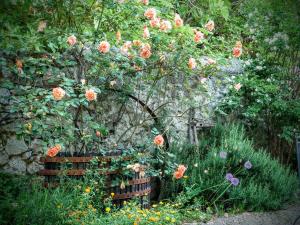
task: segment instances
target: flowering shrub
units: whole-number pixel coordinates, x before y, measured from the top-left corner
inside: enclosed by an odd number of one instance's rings
[[[266,209],[275,209],[280,207],[282,203],[293,197],[293,190],[297,189],[298,183],[297,178],[294,173],[288,169],[281,166],[278,161],[273,159],[267,154],[261,150],[255,151],[251,142],[246,139],[244,129],[236,125],[229,125],[222,127],[223,131],[215,137],[219,139],[221,143],[209,147],[209,152],[202,156],[199,150],[192,154],[193,149],[189,149],[189,155],[184,151],[177,157],[187,164],[191,167],[186,173],[189,178],[185,180],[184,184],[185,190],[179,198],[184,205],[194,204],[204,208],[213,206],[215,204],[228,210],[233,208],[253,210]]]
[[[19,118],[20,122],[16,130],[17,136],[23,136],[28,143],[37,138],[43,140],[43,151],[59,143],[64,151],[71,149],[78,151],[99,151],[98,142],[111,148],[116,144],[122,144],[122,140],[117,143],[105,143],[105,138],[110,134],[106,125],[107,121],[100,121],[97,116],[104,113],[99,105],[106,100],[111,103],[122,101],[129,96],[134,94],[134,89],[139,85],[154,85],[160,80],[172,78],[177,79],[184,77],[185,85],[188,91],[190,84],[190,79],[197,79],[201,77],[201,81],[205,81],[205,76],[213,76],[216,71],[216,66],[221,60],[224,64],[225,57],[231,53],[216,54],[209,42],[214,41],[213,36],[218,27],[211,19],[203,20],[202,24],[192,27],[186,24],[179,11],[174,13],[172,4],[153,1],[130,1],[81,3],[77,2],[71,6],[66,3],[61,5],[61,10],[49,4],[49,10],[60,17],[60,11],[74,11],[74,15],[64,21],[72,21],[80,26],[66,25],[57,21],[55,16],[44,13],[43,5],[37,1],[33,1],[31,8],[28,12],[20,10],[21,14],[33,16],[26,23],[35,34],[23,32],[21,40],[10,41],[10,37],[21,31],[24,25],[14,21],[15,30],[6,31],[4,40],[1,44],[1,48],[7,50],[5,57],[1,58],[4,70],[13,76],[6,76],[0,86],[10,89],[13,94],[12,98],[16,104],[12,104],[10,111],[11,115]],[[154,126],[158,129],[160,134],[167,135],[163,127],[164,121],[155,121]],[[88,16],[74,16],[81,7],[91,10]],[[207,63],[199,60],[202,55],[207,56]],[[163,141],[156,139],[156,146],[161,146]],[[197,87],[203,86],[202,82],[196,82]],[[149,139],[153,139],[148,132]],[[13,54],[18,51],[17,57]],[[36,37],[33,42],[32,35]]]

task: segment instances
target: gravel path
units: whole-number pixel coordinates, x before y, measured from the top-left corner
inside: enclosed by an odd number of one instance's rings
[[[296,204],[288,207],[285,209],[277,211],[272,212],[254,213],[250,213],[246,212],[239,215],[231,216],[224,217],[214,218],[210,221],[206,223],[185,223],[182,225],[293,225],[293,223],[300,214],[300,204]],[[300,219],[299,219],[295,225],[300,225]]]

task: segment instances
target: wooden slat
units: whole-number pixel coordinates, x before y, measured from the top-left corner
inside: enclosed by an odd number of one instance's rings
[[[150,182],[150,177],[146,178],[137,179],[129,180],[129,185],[141,184]]]
[[[44,169],[42,170],[38,171],[39,175],[50,176],[65,175],[63,174],[70,176],[82,176],[84,175],[86,170],[84,169],[79,169],[61,170],[53,170]],[[110,171],[102,172],[104,171],[99,171],[99,174],[103,174],[107,175],[112,174],[116,174],[120,172],[121,171],[116,170],[114,171]]]
[[[114,195],[113,200],[125,199],[132,198],[136,197],[143,196],[150,194],[151,190],[151,188],[150,188],[140,191],[125,193],[120,194],[116,194]]]

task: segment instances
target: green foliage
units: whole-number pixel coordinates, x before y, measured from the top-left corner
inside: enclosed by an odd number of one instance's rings
[[[184,148],[178,154],[178,160],[189,166],[187,173],[188,177],[183,184],[184,191],[179,198],[185,205],[195,204],[203,208],[210,207],[223,208],[228,211],[233,208],[237,208],[249,210],[262,210],[277,209],[281,207],[282,203],[291,199],[298,186],[298,181],[296,176],[291,170],[280,165],[277,160],[272,159],[269,154],[262,150],[256,151],[253,147],[253,143],[246,138],[244,129],[240,126],[236,125],[227,125],[223,127],[223,131],[220,136],[214,136],[214,138],[220,138],[220,143],[209,146],[209,150],[202,148]],[[225,177],[227,173],[232,173],[234,177],[238,178],[240,182],[235,188]],[[247,160],[251,162],[253,168],[247,169],[243,166]],[[226,152],[226,158],[221,157],[222,152]],[[212,132],[219,135],[220,131]],[[217,130],[221,129],[218,126]]]
[[[194,37],[193,29],[187,23],[180,27],[174,27],[174,6],[172,1],[151,1],[150,5],[146,6],[139,1],[127,1],[123,3],[116,1],[76,1],[42,2],[33,0],[12,2],[5,0],[0,16],[0,20],[4,25],[0,28],[2,33],[0,59],[3,75],[0,86],[10,89],[13,103],[7,112],[13,117],[7,124],[18,118],[20,122],[16,129],[17,136],[23,136],[29,144],[33,139],[38,137],[44,141],[43,150],[59,143],[65,150],[73,146],[79,148],[91,150],[99,138],[95,136],[95,131],[101,131],[103,138],[107,137],[108,131],[105,126],[105,121],[100,121],[96,115],[105,113],[99,103],[108,99],[113,102],[127,102],[129,97],[140,84],[154,86],[160,80],[169,78],[176,79],[184,77],[184,85],[188,90],[190,86],[189,77],[201,72],[204,76],[213,75],[216,71],[215,66],[205,66],[198,63],[198,68],[194,70],[189,69],[188,64],[189,58],[193,57],[197,59],[203,55],[210,56],[224,62],[224,54],[218,54],[208,42],[224,46],[220,38],[213,37],[213,33],[206,30],[203,26],[208,19],[197,25],[196,29],[201,31],[207,36],[200,45],[208,45],[205,49],[193,41]],[[150,7],[155,8],[159,17],[170,21],[173,27],[170,31],[166,32],[149,26],[149,20],[145,18],[144,13]],[[143,46],[150,45],[151,49],[151,58],[144,58],[140,55],[141,47],[133,44],[132,40],[139,40]],[[60,87],[66,92],[62,100],[53,100],[52,91],[56,87]],[[111,50],[107,53],[100,53],[97,48],[101,41],[109,41]],[[99,95],[96,101],[88,101],[85,96],[86,90],[92,90]],[[148,26],[151,34],[150,38],[143,38],[143,26]],[[67,38],[72,35],[76,36],[77,42],[73,45],[67,43]],[[116,39],[117,30],[121,32],[121,40]],[[162,132],[157,121],[154,125]],[[130,47],[123,49],[130,40]],[[23,21],[15,18],[23,18]]]
[[[131,225],[135,222],[139,224],[181,224],[181,221],[202,220],[207,220],[209,216],[199,211],[196,216],[193,211],[180,210],[180,204],[169,202],[161,202],[155,205],[150,210],[141,210],[136,201],[127,202],[121,210],[114,207],[111,203],[111,197],[106,197],[103,202],[98,200],[102,198],[98,189],[103,190],[97,183],[99,179],[92,178],[88,175],[85,180],[76,182],[70,181],[63,183],[58,187],[53,189],[49,189],[43,188],[40,180],[33,178],[19,177],[0,174],[0,187],[0,220],[1,224],[6,225],[32,224],[36,225],[43,224],[48,225],[52,224],[61,225],[70,224],[79,225],[83,224],[98,225],[117,225],[122,224],[127,225]]]
[[[283,163],[293,163],[295,166],[294,141],[295,134],[300,130],[299,78],[298,80],[299,69],[300,32],[299,25],[299,2],[293,1],[276,1],[272,0],[264,1],[251,0],[249,1],[242,1],[238,4],[237,9],[244,28],[242,36],[244,45],[243,49],[249,53],[243,60],[244,72],[233,80],[236,83],[240,83],[243,87],[238,91],[231,88],[219,107],[218,111],[223,114],[230,115],[230,118],[237,119],[246,126],[248,132],[255,140],[255,144],[263,147],[267,149]]]

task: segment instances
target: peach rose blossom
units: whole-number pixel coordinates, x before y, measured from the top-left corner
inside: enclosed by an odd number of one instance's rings
[[[242,49],[240,48],[234,47],[233,50],[233,56],[237,58],[241,56],[242,54]]]
[[[183,174],[184,174],[187,168],[183,165],[179,165],[177,169],[177,171],[178,171]]]
[[[149,21],[150,25],[152,28],[157,27],[161,26],[160,25],[160,18],[158,17],[156,17],[154,18]]]
[[[128,55],[128,51],[129,49],[125,46],[123,45],[120,49],[121,53],[124,55]]]
[[[132,42],[131,41],[127,41],[122,45],[125,47],[129,49],[132,47]]]
[[[183,25],[183,21],[180,16],[179,14],[175,14],[174,23],[175,23],[175,27],[181,27]]]
[[[157,135],[154,139],[154,143],[159,146],[162,146],[164,143],[164,139],[162,135]]]
[[[126,41],[123,45],[120,50],[122,51],[120,52],[126,55],[128,55],[128,52],[129,50],[132,46],[132,42],[130,41]]]
[[[47,25],[47,22],[45,21],[40,21],[38,26],[38,30],[36,31],[40,32],[43,32]]]
[[[55,145],[57,146],[48,149],[47,154],[49,157],[53,157],[56,156],[61,149],[61,146],[59,145]]]
[[[57,88],[53,88],[52,93],[53,96],[55,100],[60,100],[65,96],[65,92],[62,88],[58,87]]]
[[[195,33],[194,40],[196,43],[200,42],[203,38],[204,40],[204,34],[200,31],[196,31]]]
[[[206,29],[211,32],[212,31],[214,30],[215,26],[214,21],[211,20],[209,21],[208,22],[205,26]]]
[[[76,37],[73,35],[71,36],[69,36],[67,40],[68,44],[71,46],[75,45],[77,41]]]
[[[22,61],[18,59],[17,58],[15,65],[16,63],[16,67],[19,69],[22,69],[23,65]]]
[[[156,17],[156,12],[155,8],[149,8],[145,11],[144,16],[147,17],[148,19],[152,19]]]
[[[149,44],[144,44],[141,48],[140,53],[140,57],[144,58],[145,59],[149,58],[150,57],[152,53],[151,52],[151,48]]]
[[[235,90],[238,91],[239,91],[242,86],[240,83],[238,83],[234,85]]]
[[[90,89],[88,90],[86,90],[85,95],[85,96],[88,101],[92,101],[97,99],[97,94],[94,90]]]
[[[118,31],[116,33],[116,39],[118,43],[121,39],[121,33],[122,32]]]
[[[236,48],[242,48],[242,44],[241,41],[237,41],[235,45]]]
[[[197,65],[196,60],[194,58],[190,58],[188,64],[189,68],[191,69],[195,69]]]
[[[148,39],[150,37],[150,33],[148,27],[146,26],[144,26],[143,34],[143,38]]]
[[[170,21],[166,20],[162,20],[160,24],[160,30],[166,32],[172,29],[172,26]]]
[[[173,173],[173,177],[176,179],[179,179],[183,177],[183,174],[178,171],[176,171]]]
[[[174,173],[173,175],[175,179],[179,179],[182,178],[187,168],[183,165],[179,165],[177,169]]]
[[[207,58],[207,63],[208,65],[215,64],[216,64],[216,60],[209,58]]]
[[[141,1],[144,5],[148,5],[149,4],[149,0],[141,0]]]
[[[108,53],[110,49],[110,45],[107,41],[104,41],[100,42],[100,43],[98,47],[98,50],[102,53]]]
[[[142,45],[142,42],[139,40],[133,40],[133,45],[138,47]]]
[[[54,146],[58,149],[59,152],[62,148],[60,144],[58,144]]]
[[[101,137],[101,132],[100,131],[96,131],[96,135],[97,137]]]

